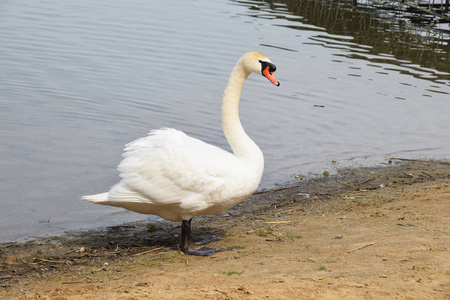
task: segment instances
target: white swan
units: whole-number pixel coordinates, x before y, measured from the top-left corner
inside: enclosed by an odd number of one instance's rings
[[[277,69],[266,56],[255,52],[249,52],[242,56],[234,67],[223,95],[222,114],[222,123],[224,134],[232,149],[233,154],[189,136],[178,130],[167,128],[151,131],[148,136],[136,140],[126,145],[124,157],[118,168],[122,180],[106,193],[81,197],[82,199],[98,204],[121,207],[140,213],[157,215],[169,221],[182,222],[182,231],[181,250],[187,254],[198,255],[210,255],[216,252],[216,249],[204,247],[189,250],[191,218],[200,215],[215,214],[229,209],[253,194],[259,184],[263,172],[264,164],[263,154],[256,144],[247,136],[240,122],[238,109],[241,91],[246,78],[252,73],[262,74],[274,84],[280,86],[273,73]],[[203,241],[204,244],[218,239],[211,238]]]

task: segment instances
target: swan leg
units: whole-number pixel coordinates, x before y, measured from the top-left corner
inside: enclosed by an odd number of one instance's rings
[[[204,256],[209,256],[215,253],[220,250],[212,248],[206,247],[202,247],[193,249],[189,249],[189,246],[191,238],[191,220],[188,221],[184,220],[182,221],[181,244],[181,251],[189,255]],[[195,244],[199,245],[219,240],[219,238],[210,235],[205,237],[208,237],[194,243]]]

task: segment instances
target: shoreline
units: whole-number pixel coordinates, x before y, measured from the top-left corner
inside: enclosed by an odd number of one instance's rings
[[[282,183],[273,183],[270,187],[258,188],[254,194],[244,202],[250,201],[257,195],[267,193],[275,193],[283,190],[296,189],[301,189],[310,190],[319,186],[316,184],[311,185],[310,182],[322,182],[326,185],[333,185],[332,180],[339,179],[339,177],[348,177],[350,171],[355,170],[359,172],[351,176],[365,178],[364,172],[373,170],[375,172],[388,168],[402,168],[402,164],[406,165],[411,164],[415,169],[414,165],[427,164],[431,166],[437,165],[450,166],[450,162],[434,160],[410,159],[390,157],[387,163],[380,162],[377,166],[346,166],[338,167],[338,164],[329,170],[324,169],[323,173],[317,173],[306,175],[291,175],[292,178]],[[154,221],[142,214],[141,217],[136,217],[137,221],[125,221],[113,222],[114,225],[103,224],[90,226],[83,228],[58,228],[51,230],[54,233],[44,233],[16,238],[15,240],[8,240],[0,241],[0,248],[9,245],[38,242],[48,239],[53,239],[82,232],[96,231],[114,227],[131,226],[136,223],[147,222],[152,222],[161,223],[161,221]],[[237,206],[230,209],[227,211],[238,208],[242,205],[242,203]],[[323,175],[331,173],[333,175]],[[368,181],[373,180],[369,178]],[[221,216],[219,214],[215,216]],[[163,220],[162,222],[167,222]]]
[[[388,245],[388,237],[399,231],[426,229],[418,235],[412,234],[411,239],[427,238],[426,243],[417,243],[418,247],[425,247],[439,240],[440,246],[433,245],[427,256],[437,247],[436,258],[448,253],[449,247],[447,220],[449,201],[450,165],[446,163],[415,161],[406,161],[383,167],[339,170],[339,175],[299,181],[297,185],[257,193],[239,205],[218,215],[198,217],[193,220],[193,234],[217,234],[222,240],[212,245],[223,250],[208,258],[187,256],[178,251],[179,224],[165,221],[152,223],[143,221],[50,237],[22,243],[0,243],[0,297],[10,299],[83,299],[87,295],[95,296],[97,290],[106,295],[104,299],[119,298],[139,299],[145,292],[156,299],[168,299],[162,294],[158,294],[155,288],[164,286],[164,280],[181,282],[183,278],[176,270],[188,271],[195,288],[184,290],[169,286],[173,294],[191,299],[202,296],[213,299],[257,299],[262,295],[254,285],[255,279],[267,281],[266,294],[276,291],[280,299],[288,299],[290,294],[277,289],[289,281],[286,292],[295,285],[304,289],[328,281],[336,283],[351,277],[347,265],[340,265],[341,273],[336,274],[332,266],[338,264],[341,256],[354,252],[354,267],[363,265],[374,256],[360,258],[362,254],[377,250],[384,244]],[[439,287],[428,287],[422,291],[442,300],[450,293],[448,281],[448,263],[440,267],[434,262],[426,266],[418,266],[417,251],[394,264],[400,270],[409,261],[415,261],[409,271],[415,274],[424,273],[423,278],[434,278],[430,285],[441,282]],[[346,285],[338,289],[324,290],[326,295],[343,297],[348,289],[359,293],[372,287],[385,296],[389,289],[379,281],[384,278],[397,279],[402,274],[390,275],[384,265],[385,274],[359,278],[370,283],[359,286]],[[374,228],[383,228],[383,235],[369,240],[355,233],[345,233],[378,222]],[[443,214],[442,220],[425,217],[430,205],[424,202],[415,202],[419,197],[442,199],[433,204],[436,208],[435,214]],[[315,266],[297,279],[297,271],[287,272],[293,261],[298,261],[300,273],[307,264]],[[407,298],[410,294],[400,283],[397,287],[391,288]],[[396,251],[390,249],[379,255],[390,262]],[[357,239],[341,248],[336,248],[337,243],[348,242],[351,237]],[[318,237],[331,233],[332,240],[323,241]],[[116,287],[123,279],[127,286],[123,289]],[[129,281],[133,279],[143,282],[137,287]],[[410,198],[411,207],[399,204]],[[356,272],[369,272],[370,268],[364,266]],[[228,283],[224,286],[216,282],[219,278]],[[376,234],[377,230],[364,232],[368,236]],[[275,275],[284,270],[286,274],[279,278]],[[313,280],[305,279],[312,274],[318,277]],[[410,215],[425,214],[409,220]],[[391,220],[394,227],[384,228]],[[159,283],[153,282],[154,276],[159,276]],[[274,277],[279,279],[277,285],[271,281]],[[376,293],[367,299],[378,299]],[[291,249],[297,249],[298,254],[293,255]],[[339,228],[348,221],[349,227]],[[402,210],[412,210],[408,215]],[[444,222],[434,229],[438,222]]]

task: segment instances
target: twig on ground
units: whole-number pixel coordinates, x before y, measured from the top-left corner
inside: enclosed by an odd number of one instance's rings
[[[268,224],[283,224],[290,223],[293,221],[271,221],[267,222],[264,223]]]
[[[160,250],[164,248],[165,247],[160,247],[150,250],[135,254],[132,256],[138,256],[149,253],[154,252],[158,250]]]
[[[375,242],[371,242],[371,243],[364,245],[354,249],[348,251],[348,253],[352,253],[352,252],[360,250],[370,246],[374,244],[375,244]]]
[[[43,262],[58,263],[66,264],[68,262],[66,261],[59,261],[49,260],[41,258],[33,258],[33,260],[38,260]]]
[[[374,176],[373,178],[372,178],[365,180],[355,183],[357,185],[361,185],[368,182],[372,181],[376,179]]]

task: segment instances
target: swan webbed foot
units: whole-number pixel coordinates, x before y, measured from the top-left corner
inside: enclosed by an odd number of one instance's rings
[[[185,254],[197,256],[209,256],[219,251],[220,250],[212,248],[206,247],[198,247],[200,248],[191,249],[185,248],[187,249],[182,249],[182,253],[183,251]]]
[[[189,255],[204,256],[209,256],[219,251],[219,250],[213,248],[205,247],[201,247],[192,249],[188,249],[190,244],[197,245],[201,245],[212,242],[220,240],[220,238],[213,235],[206,235],[199,237],[196,239],[191,241],[191,220],[187,221],[183,219],[181,229],[181,251]]]
[[[203,236],[194,237],[190,243],[190,244],[195,245],[203,245],[208,243],[215,242],[221,240],[221,238],[214,235],[201,235]]]

